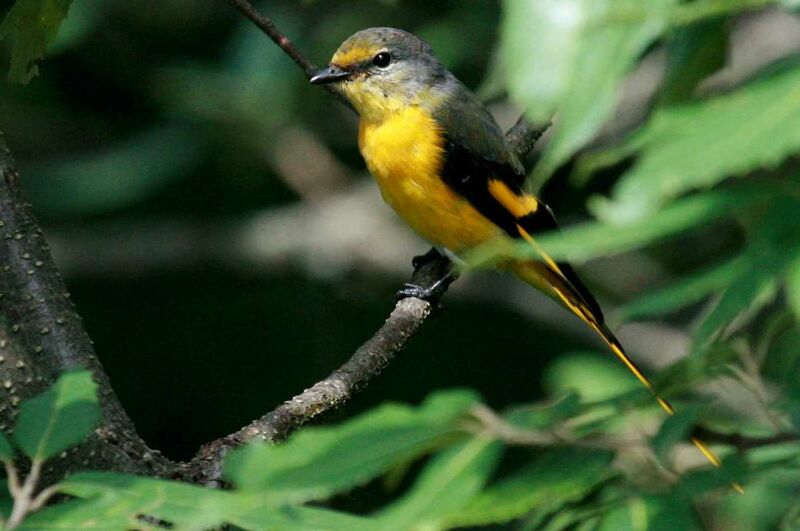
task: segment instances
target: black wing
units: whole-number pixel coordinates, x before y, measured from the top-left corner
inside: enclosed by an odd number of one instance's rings
[[[445,160],[441,174],[444,181],[452,190],[468,200],[470,204],[484,216],[501,228],[511,237],[517,239],[522,238],[519,226],[530,235],[559,229],[554,216],[548,206],[537,199],[538,207],[528,214],[517,217],[490,193],[490,181],[499,180],[515,195],[521,198],[525,195],[521,188],[525,176],[511,165],[481,157],[460,144],[448,138],[445,144]],[[560,262],[557,264],[561,274],[580,296],[601,324],[604,320],[601,308],[595,298],[568,263]]]

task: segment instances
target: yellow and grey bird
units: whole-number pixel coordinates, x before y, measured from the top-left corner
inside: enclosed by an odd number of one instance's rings
[[[361,153],[380,188],[384,200],[418,233],[433,244],[448,249],[456,256],[498,237],[524,240],[534,247],[541,259],[511,261],[501,266],[559,302],[594,330],[643,385],[653,391],[652,384],[626,354],[622,346],[605,323],[599,304],[569,264],[555,261],[536,243],[536,234],[558,228],[555,219],[547,205],[521,189],[526,176],[523,166],[490,113],[464,85],[437,60],[428,44],[407,31],[381,27],[359,31],[343,42],[328,65],[310,78],[312,84],[332,84],[352,105],[360,117],[358,141]],[[693,442],[712,464],[719,466],[720,462],[701,440],[693,438]],[[673,406],[655,394],[662,409],[674,415]]]

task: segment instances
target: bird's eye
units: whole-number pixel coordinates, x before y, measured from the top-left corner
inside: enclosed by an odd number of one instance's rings
[[[372,61],[373,65],[382,68],[388,66],[391,61],[391,57],[389,53],[385,52],[381,52],[374,56]]]

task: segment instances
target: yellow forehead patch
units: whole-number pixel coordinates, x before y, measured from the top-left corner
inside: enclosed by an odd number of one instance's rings
[[[363,62],[372,59],[377,53],[383,49],[382,47],[372,46],[353,46],[346,49],[337,51],[332,58],[331,62],[341,67],[345,67]]]

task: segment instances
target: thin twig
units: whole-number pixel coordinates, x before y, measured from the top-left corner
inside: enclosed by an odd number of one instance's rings
[[[304,56],[293,44],[288,37],[277,28],[271,19],[262,15],[246,0],[226,0],[233,6],[249,19],[260,29],[292,59],[304,72],[309,79],[318,68]]]
[[[31,464],[31,468],[21,487],[19,487],[12,492],[13,502],[13,508],[6,525],[6,529],[15,529],[22,521],[28,513],[32,511],[33,495],[40,478],[43,462],[41,459],[34,459]],[[15,468],[12,463],[11,468]]]
[[[258,12],[247,0],[225,0],[250,20],[299,66],[307,79],[310,79],[317,70],[317,66],[296,48],[290,39],[281,31],[277,27],[271,19]],[[331,84],[326,84],[320,86],[336,97],[346,106],[352,110],[354,110],[348,100]]]

